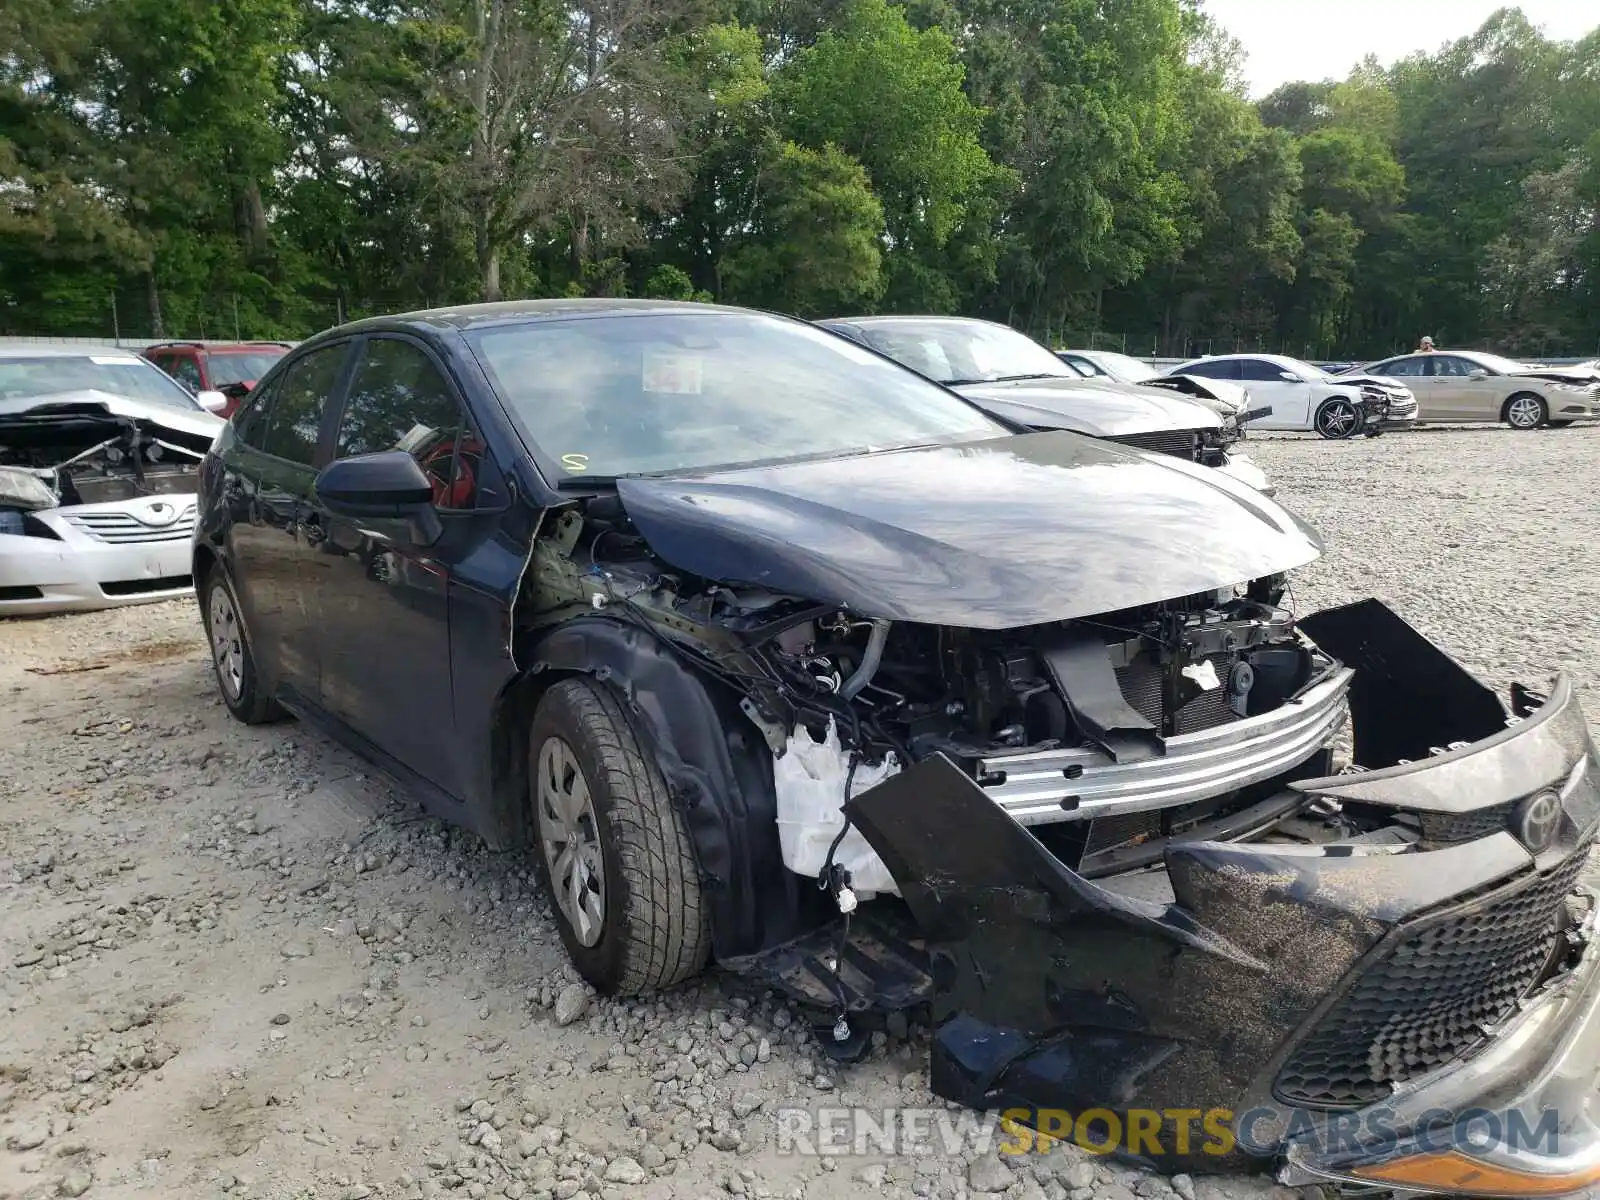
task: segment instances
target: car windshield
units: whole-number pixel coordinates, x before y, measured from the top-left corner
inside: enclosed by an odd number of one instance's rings
[[[258,381],[287,351],[213,351],[207,356],[212,387],[221,387],[229,384]]]
[[[1492,354],[1474,352],[1468,360],[1476,365],[1480,365],[1492,372],[1498,374],[1515,374],[1529,369],[1528,365]]]
[[[812,326],[762,314],[699,311],[542,320],[469,334],[469,341],[503,399],[535,444],[569,476],[603,476],[699,470],[752,463],[833,456],[1008,436],[1010,431],[959,399],[845,339]]]
[[[33,356],[0,357],[0,399],[12,399],[88,390],[94,390],[190,411],[202,409],[185,389],[158,368],[143,359],[108,355],[40,355]]]
[[[1078,378],[1081,374],[1044,347],[1013,329],[980,321],[940,320],[936,321],[894,320],[873,322],[859,327],[866,340],[876,349],[925,376],[947,385],[1033,378]]]
[[[1302,379],[1312,382],[1326,382],[1334,378],[1328,372],[1308,362],[1284,357],[1278,364],[1282,369],[1300,375]]]
[[[1113,376],[1125,382],[1138,383],[1157,377],[1161,374],[1157,369],[1133,357],[1117,353],[1096,352],[1096,357]]]

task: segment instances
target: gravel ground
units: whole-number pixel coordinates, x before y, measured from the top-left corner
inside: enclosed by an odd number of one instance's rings
[[[171,604],[0,625],[0,1006],[0,1198],[58,1196],[405,1198],[440,1195],[639,1200],[733,1195],[823,1200],[877,1191],[896,1197],[1004,1194],[1016,1200],[1292,1199],[1263,1178],[1156,1179],[1062,1148],[1042,1160],[1007,1165],[988,1153],[823,1159],[781,1153],[772,1114],[785,1105],[930,1105],[923,1032],[888,1038],[861,1067],[827,1067],[789,1010],[712,976],[660,999],[610,1004],[591,997],[571,974],[525,857],[500,855],[428,818],[348,754],[293,724],[246,730],[217,701],[193,605]],[[1264,436],[1252,448],[1289,503],[1325,531],[1330,554],[1298,577],[1301,609],[1372,594],[1382,598],[1498,686],[1571,670],[1600,719],[1599,510],[1589,493],[1600,474],[1600,427],[1526,435],[1497,430],[1426,431],[1346,444]]]

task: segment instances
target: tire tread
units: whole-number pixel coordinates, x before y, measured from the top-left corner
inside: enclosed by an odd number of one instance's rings
[[[626,938],[615,990],[628,995],[668,988],[701,972],[709,957],[709,927],[690,839],[659,767],[648,757],[618,696],[604,686],[583,677],[561,681],[549,690],[540,707],[550,706],[559,724],[586,741],[601,779],[590,782],[603,790],[610,824],[625,878],[607,897],[608,906],[620,898],[624,906],[620,928]]]

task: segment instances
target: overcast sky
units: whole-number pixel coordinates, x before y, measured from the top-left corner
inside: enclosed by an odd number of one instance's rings
[[[1205,0],[1204,8],[1242,43],[1249,56],[1245,69],[1252,97],[1259,98],[1286,81],[1342,78],[1370,52],[1387,65],[1417,50],[1435,51],[1442,43],[1470,34],[1509,0]],[[1551,38],[1565,40],[1583,36],[1600,24],[1600,5],[1591,0],[1521,0],[1522,11]]]

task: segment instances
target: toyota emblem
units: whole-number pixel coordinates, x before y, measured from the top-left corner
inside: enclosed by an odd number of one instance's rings
[[[163,501],[157,501],[146,506],[143,513],[135,514],[142,523],[151,527],[164,527],[172,524],[178,519],[178,511],[174,504]]]
[[[1514,816],[1514,832],[1527,848],[1536,854],[1548,848],[1554,840],[1558,828],[1561,809],[1559,796],[1553,791],[1545,790],[1530,796],[1519,805]]]

